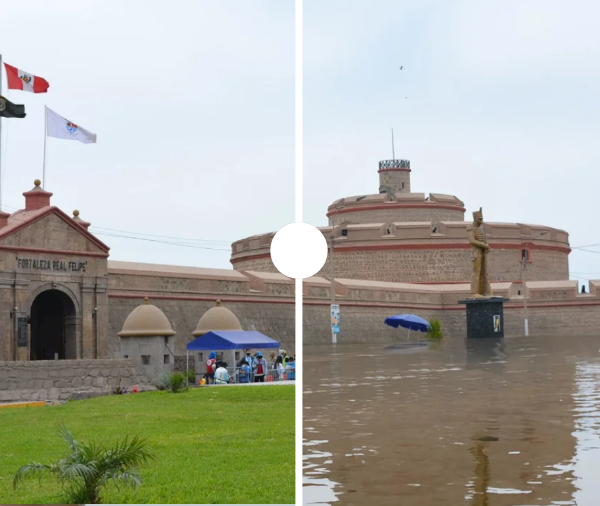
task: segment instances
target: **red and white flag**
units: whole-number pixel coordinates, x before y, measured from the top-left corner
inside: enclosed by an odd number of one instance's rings
[[[4,63],[6,69],[8,81],[8,88],[21,90],[36,93],[44,93],[48,91],[49,83],[44,79],[10,65]]]

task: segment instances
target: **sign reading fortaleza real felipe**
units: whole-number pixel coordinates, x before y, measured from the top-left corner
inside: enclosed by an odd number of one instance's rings
[[[86,272],[87,261],[77,261],[55,260],[21,258],[17,257],[17,267],[20,269],[27,269],[49,271],[76,272]]]

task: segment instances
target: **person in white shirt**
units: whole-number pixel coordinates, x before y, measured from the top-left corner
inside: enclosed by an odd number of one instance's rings
[[[219,362],[216,370],[214,379],[216,384],[227,384],[230,378],[227,369],[227,362]]]

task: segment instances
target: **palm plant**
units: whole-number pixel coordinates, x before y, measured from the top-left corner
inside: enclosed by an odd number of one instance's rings
[[[46,465],[38,463],[32,463],[21,467],[14,477],[13,485],[15,489],[25,479],[42,474],[47,471],[57,476],[62,486],[64,495],[62,499],[68,504],[101,504],[101,491],[111,479],[118,488],[120,484],[135,489],[141,482],[137,467],[155,458],[144,446],[145,441],[136,436],[131,440],[127,437],[121,441],[117,441],[114,447],[110,449],[95,443],[78,443],[63,425],[59,429],[60,434],[69,444],[70,454],[57,462]]]

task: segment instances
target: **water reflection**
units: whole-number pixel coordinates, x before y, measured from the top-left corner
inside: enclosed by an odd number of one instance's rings
[[[506,350],[505,343],[503,338],[490,338],[486,339],[465,339],[466,357],[466,369],[475,369],[482,368],[492,371],[502,372],[508,357]]]
[[[490,472],[489,459],[485,452],[483,444],[480,443],[470,448],[470,452],[475,458],[477,462],[475,470],[475,481],[467,483],[467,488],[470,489],[465,498],[467,500],[472,500],[473,506],[488,506],[489,502],[488,490],[490,479]]]
[[[600,362],[596,338],[519,338],[521,339],[449,341],[433,346],[387,348],[380,345],[338,345],[334,347],[305,347],[304,406],[304,446],[305,504],[365,505],[372,504],[509,506],[524,505],[563,505],[597,506],[600,495]]]

